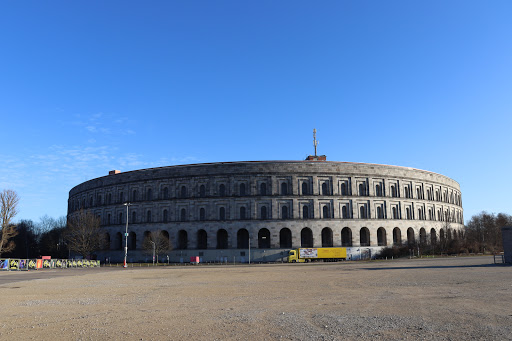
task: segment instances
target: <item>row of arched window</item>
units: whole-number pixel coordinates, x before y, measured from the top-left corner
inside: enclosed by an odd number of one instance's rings
[[[167,239],[167,244],[174,249],[227,249],[229,245],[229,235],[226,229],[221,229],[217,230],[215,239],[212,244],[208,244],[213,240],[209,240],[208,233],[203,229],[196,231],[195,245],[190,245],[189,234],[186,230],[179,230],[177,236],[176,245],[171,245],[169,233],[166,231],[162,231],[162,236]],[[449,229],[447,230],[442,229],[438,232],[433,228],[430,229],[428,237],[425,228],[421,228],[417,236],[413,228],[408,228],[403,236],[400,228],[396,227],[392,229],[392,245],[401,245],[406,244],[411,245],[432,243],[435,244],[438,240],[455,239],[461,237],[457,231]],[[331,228],[326,227],[321,230],[321,247],[331,247],[339,245],[348,247],[353,246],[352,229],[348,227],[344,227],[341,231],[341,240],[335,244],[333,237],[333,232]],[[258,241],[256,245],[251,246],[264,249],[269,248],[273,245],[270,231],[266,228],[258,229]],[[105,249],[121,250],[124,245],[123,235],[119,232],[114,235],[114,239],[112,244],[110,234],[106,233],[105,238]],[[249,231],[243,227],[236,232],[236,249],[247,249],[249,246]],[[300,247],[314,247],[313,231],[310,228],[306,227],[300,231]],[[288,228],[282,228],[279,233],[279,248],[292,248],[292,231]],[[359,246],[370,246],[375,242],[372,242],[369,229],[363,226],[359,231]],[[388,246],[388,240],[386,228],[380,227],[377,231],[376,246]],[[128,238],[128,247],[131,251],[141,248],[137,243],[137,236],[135,232],[130,232]],[[144,239],[150,237],[150,231],[144,232]]]
[[[128,197],[123,191],[119,192],[117,203],[147,201],[158,199],[170,199],[169,190],[168,186],[161,187],[161,193],[160,197],[155,197],[151,188],[147,189],[144,197],[139,193],[138,189],[133,189]],[[88,203],[84,197],[81,201],[76,199],[70,201],[70,210],[77,210],[81,208],[85,208],[97,206],[114,204],[112,193],[108,193],[104,199],[100,193],[96,197],[96,201],[94,201],[93,196],[89,196]],[[435,190],[435,200],[455,204],[461,206],[460,194],[452,191],[449,195],[447,189],[441,194],[440,190]],[[177,194],[177,198],[190,198],[189,191],[187,185],[181,185]],[[367,183],[359,183],[358,188],[358,196],[368,196]],[[217,196],[224,197],[228,195],[226,184],[218,184]],[[302,182],[301,191],[301,195],[311,195],[312,193],[310,186],[307,182]],[[244,183],[239,183],[237,196],[247,196],[247,185]],[[375,185],[375,196],[381,197],[385,196],[383,185],[379,183]],[[322,182],[320,195],[331,195],[330,188],[327,182]],[[289,195],[288,182],[280,182],[280,195]],[[267,196],[267,184],[263,182],[259,184],[259,195],[263,196]],[[341,183],[340,195],[345,196],[349,195],[348,183]],[[206,184],[201,184],[199,187],[198,197],[207,197]],[[391,197],[399,197],[398,188],[397,184],[391,184],[390,189],[391,193]],[[408,186],[404,186],[404,192],[405,198],[413,198],[412,189]],[[416,199],[424,199],[423,190],[417,186],[417,192]],[[433,190],[427,188],[427,200],[434,200]]]

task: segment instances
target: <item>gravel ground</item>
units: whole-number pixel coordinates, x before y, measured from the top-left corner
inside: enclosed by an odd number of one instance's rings
[[[229,340],[359,340],[382,339],[405,340],[512,340],[512,267],[492,265],[492,257],[452,258],[361,262],[235,266],[203,266],[115,269],[98,269],[81,275],[51,277],[13,282],[8,280],[9,273],[0,273],[0,290],[2,301],[0,308],[0,340]]]

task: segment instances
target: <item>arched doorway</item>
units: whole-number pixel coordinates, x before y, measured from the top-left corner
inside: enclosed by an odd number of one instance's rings
[[[292,237],[291,230],[288,228],[282,228],[280,231],[280,248],[291,248],[292,246]]]
[[[226,230],[224,229],[219,229],[217,233],[217,249],[227,249],[228,247],[228,234]]]
[[[436,232],[434,228],[432,228],[430,232],[431,238],[431,244],[434,245],[437,243],[437,239]]]
[[[237,248],[240,249],[248,249],[249,247],[249,233],[247,229],[243,228],[243,229],[238,230],[237,235]]]
[[[420,229],[420,243],[423,245],[427,243],[427,238],[426,231],[423,227],[421,228]]]
[[[401,245],[401,232],[399,228],[397,227],[396,226],[393,230],[393,244],[396,245]]]
[[[207,241],[207,233],[204,229],[200,229],[197,233],[197,249],[206,249],[208,248]]]
[[[364,227],[363,226],[360,230],[360,246],[370,246],[370,234],[368,228]]]
[[[386,246],[387,244],[387,240],[386,231],[383,227],[379,227],[377,231],[377,236],[378,246]]]
[[[178,233],[178,249],[185,250],[183,249],[187,249],[188,243],[188,235],[187,231],[183,230],[180,230]]]
[[[411,227],[407,229],[407,239],[408,245],[414,245],[415,243],[415,236],[413,228],[411,228]]]
[[[341,242],[342,246],[352,246],[352,232],[350,228],[348,227],[344,227],[341,232]]]
[[[301,230],[301,247],[313,247],[313,236],[312,231],[310,228],[306,227]]]
[[[322,229],[321,237],[322,235],[322,247],[332,247],[333,245],[333,235],[332,230],[328,227],[326,227]]]
[[[121,232],[117,232],[115,236],[115,242],[114,249],[117,250],[121,250],[123,245],[122,236]]]
[[[260,229],[258,233],[258,248],[262,249],[266,248],[270,248],[271,243],[270,240],[270,232],[268,229],[264,228],[262,229]]]

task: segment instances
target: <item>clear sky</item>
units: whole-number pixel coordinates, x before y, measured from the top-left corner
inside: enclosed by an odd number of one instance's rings
[[[0,3],[0,189],[12,188],[21,196],[19,219],[37,219],[46,214],[56,218],[66,214],[68,191],[81,182],[108,174],[109,169],[127,170],[190,163],[255,160],[300,160],[313,153],[312,128],[318,129],[319,153],[327,155],[328,160],[390,164],[424,169],[446,175],[460,182],[466,220],[483,210],[512,214],[511,148],[512,104],[512,1],[362,1],[221,1],[4,1]]]

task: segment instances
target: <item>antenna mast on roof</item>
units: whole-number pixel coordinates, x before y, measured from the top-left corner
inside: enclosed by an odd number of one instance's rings
[[[316,129],[313,129],[313,136],[314,140],[313,144],[314,146],[315,152],[314,156],[317,157],[317,146],[319,142],[316,139]]]

